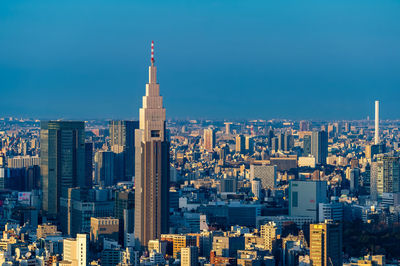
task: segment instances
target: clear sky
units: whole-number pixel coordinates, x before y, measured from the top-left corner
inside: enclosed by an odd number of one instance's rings
[[[45,118],[73,118],[77,119],[98,118],[137,118],[148,75],[151,39],[155,41],[155,54],[159,80],[168,118],[237,118],[262,119],[281,118],[304,119],[360,119],[373,114],[375,98],[381,99],[381,118],[400,118],[400,0],[264,0],[260,1],[240,0],[213,1],[203,0],[161,1],[115,0],[1,0],[0,6],[0,117],[11,115]]]

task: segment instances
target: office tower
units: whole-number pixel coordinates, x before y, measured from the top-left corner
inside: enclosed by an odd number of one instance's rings
[[[308,121],[301,120],[303,121],[300,121],[299,127],[299,131],[309,131],[310,129],[310,122]]]
[[[116,191],[114,195],[115,203],[115,210],[114,217],[119,219],[119,237],[122,242],[123,238],[126,248],[127,240],[133,238],[134,226],[134,218],[135,196],[135,191],[129,190],[122,191]],[[131,245],[131,243],[128,244]]]
[[[303,139],[303,156],[307,156],[311,155],[311,135],[305,135]]]
[[[225,133],[226,135],[230,135],[231,133],[231,127],[232,123],[230,122],[226,122],[224,123],[225,125]]]
[[[93,183],[93,143],[89,142],[88,142],[86,143],[85,144],[85,187],[92,187]]]
[[[346,122],[345,124],[344,131],[347,133],[351,131],[351,123],[350,122]]]
[[[266,224],[260,226],[260,234],[263,239],[264,243],[264,249],[270,251],[272,251],[274,247],[274,244],[276,240],[277,236],[277,226],[274,222],[270,222]]]
[[[198,247],[194,246],[190,246],[192,247],[187,247],[181,248],[181,266],[197,266],[198,264],[198,255],[199,257]]]
[[[310,224],[310,258],[312,261],[312,265],[321,266],[342,265],[342,232],[341,225],[337,223],[325,222],[326,223],[314,224]]]
[[[111,151],[116,154],[115,159],[115,163],[116,169],[115,176],[118,181],[132,181],[132,179],[135,174],[135,130],[139,128],[139,121],[125,121],[109,121],[109,128]]]
[[[229,146],[227,144],[223,144],[225,145],[222,145],[222,148],[221,146],[218,152],[219,158],[221,160],[225,160],[227,155],[230,153]]]
[[[261,183],[261,188],[265,189],[265,188],[269,189],[273,189],[276,187],[277,171],[277,166],[275,165],[257,164],[256,162],[250,165],[250,178],[252,181],[255,177],[256,178],[260,179]]]
[[[370,162],[373,160],[375,155],[381,154],[386,152],[386,148],[385,144],[381,143],[382,144],[378,144],[366,145],[365,148],[365,156],[368,160]]]
[[[62,219],[60,219],[61,228],[62,232],[66,235],[74,236],[79,233],[90,233],[90,217],[97,217],[112,216],[114,213],[114,205],[112,201],[111,192],[107,189],[97,189],[81,188],[68,188],[68,195],[60,198],[60,212]]]
[[[350,183],[350,191],[353,192],[357,191],[358,189],[359,182],[360,176],[360,169],[356,168],[353,169],[349,167],[349,168],[346,169],[346,178]]]
[[[342,133],[343,123],[341,122],[336,122],[332,125],[334,125],[335,131],[335,135],[338,136]]]
[[[254,197],[259,198],[260,198],[261,192],[261,181],[258,179],[253,179],[251,182],[251,190],[254,196]]]
[[[170,256],[174,255],[173,254],[173,241],[175,234],[162,234],[160,240],[163,242],[167,243],[166,248],[166,254]],[[150,247],[154,247],[154,245],[150,245]]]
[[[277,152],[279,149],[279,141],[278,137],[273,137],[271,140],[271,149],[273,152]]]
[[[285,147],[285,134],[283,133],[279,133],[278,136],[278,150],[280,151],[284,151]]]
[[[215,129],[213,128],[209,128],[204,130],[204,149],[210,151],[211,151],[215,148],[216,142]]]
[[[40,158],[41,156],[41,173],[43,197],[42,202],[43,211],[49,219],[56,219],[59,212],[60,197],[67,194],[67,188],[76,187],[85,187],[85,126],[84,122],[61,121],[47,121],[41,123],[41,129],[40,133],[41,145]]]
[[[125,191],[116,191],[114,196],[115,200],[115,212],[114,216],[120,220],[121,222],[124,218],[124,210],[127,209],[129,210],[134,209],[135,205],[135,191],[127,190],[123,190]]]
[[[320,203],[319,206],[319,213],[318,211],[319,216],[318,221],[321,223],[325,222],[325,220],[331,220],[334,222],[342,222],[344,213],[343,207],[343,203],[339,202],[335,201],[337,202],[325,203]]]
[[[236,153],[244,154],[245,152],[245,137],[242,135],[237,135],[236,138]]]
[[[377,162],[372,162],[371,167],[370,193],[373,200],[378,200],[382,198],[383,193],[395,193],[400,192],[400,157],[392,157],[384,155],[377,156]]]
[[[371,166],[368,162],[366,166],[365,165],[365,170],[363,174],[362,175],[361,181],[362,183],[362,187],[366,189],[366,191],[370,193],[371,177]]]
[[[240,204],[236,205],[228,206],[227,211],[227,216],[228,225],[231,226],[240,225],[250,227],[256,227],[256,217],[260,215],[260,205],[251,205]],[[217,207],[220,208],[220,206]]]
[[[336,129],[336,128],[333,124],[329,124],[328,127],[327,134],[328,132],[328,137],[331,138],[335,137]]]
[[[170,208],[175,210],[179,209],[179,192],[175,189],[171,188],[169,192]]]
[[[324,131],[313,131],[311,137],[311,154],[315,157],[317,165],[318,164],[326,164],[326,159],[328,155],[328,137],[326,132]]]
[[[190,235],[173,235],[173,256],[174,258],[178,258],[181,253],[181,249],[190,246],[196,246],[197,242],[197,240],[196,236]]]
[[[95,178],[96,184],[100,185],[101,186],[111,186],[115,184],[116,182],[115,174],[115,170],[116,166],[114,165],[115,161],[115,153],[114,153],[110,151],[98,151],[95,155]]]
[[[136,131],[136,153],[135,168],[136,172],[135,177],[135,237],[138,241],[138,247],[147,245],[148,241],[159,238],[161,234],[169,231],[169,177],[170,173],[169,152],[169,143],[166,136],[166,111],[162,104],[163,99],[159,92],[159,84],[157,83],[156,74],[157,69],[154,64],[153,49],[153,42],[151,64],[149,68],[149,82],[146,86],[146,94],[143,98],[143,106],[140,110],[140,129]]]
[[[124,241],[124,247],[127,247],[134,246],[134,209],[124,209],[123,212],[123,223],[119,223],[123,225],[123,230],[120,229],[119,231],[121,236],[121,232],[122,230],[123,235],[122,238]]]
[[[246,136],[245,141],[245,146],[246,152],[250,155],[252,155],[254,152],[254,141],[253,137],[249,136]]]
[[[94,217],[91,217],[90,222],[91,223],[90,230],[90,244],[98,250],[102,250],[103,246],[104,239],[110,239],[114,240],[118,242],[119,238],[119,220],[115,218],[111,217],[102,217],[98,218]]]
[[[32,165],[32,166],[21,168],[1,168],[0,179],[0,188],[5,189],[9,189],[19,191],[30,191],[40,189],[40,167],[37,165]]]
[[[376,145],[380,143],[379,136],[379,101],[375,101],[375,143],[374,141],[375,145]]]
[[[268,130],[268,147],[271,148],[272,146],[272,140],[274,137],[274,133],[273,129],[269,129],[271,130]]]
[[[312,217],[316,222],[318,215],[318,207],[319,203],[327,203],[327,181],[311,181],[291,180],[289,184],[289,216],[303,216]]]
[[[294,142],[293,136],[287,132],[284,135],[284,145],[283,150],[285,151],[289,151],[293,148]]]
[[[181,178],[181,177],[177,169],[173,166],[171,166],[170,169],[170,182],[174,183],[178,182]]]
[[[235,177],[231,177],[225,176],[222,180],[221,178],[220,188],[220,192],[223,193],[236,193],[237,189],[237,178]]]
[[[63,260],[66,262],[70,262],[71,265],[86,266],[87,264],[87,235],[85,234],[78,234],[76,238],[75,239],[71,238],[64,239],[63,244]],[[64,264],[60,263],[63,265],[66,265]]]

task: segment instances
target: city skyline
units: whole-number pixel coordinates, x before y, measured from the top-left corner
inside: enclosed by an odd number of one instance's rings
[[[398,75],[400,54],[397,48],[400,44],[398,23],[394,23],[400,6],[392,1],[376,4],[371,1],[346,3],[347,12],[343,12],[344,1],[330,3],[331,12],[313,0],[309,3],[291,2],[287,5],[269,2],[248,5],[238,2],[227,5],[225,1],[183,4],[178,2],[157,5],[128,3],[122,0],[112,4],[99,2],[94,9],[74,3],[42,1],[33,6],[26,3],[4,3],[0,15],[8,25],[0,30],[3,41],[0,45],[0,70],[2,82],[0,89],[5,100],[0,107],[0,113],[9,116],[32,116],[44,119],[63,117],[71,119],[85,119],[104,118],[117,119],[138,118],[137,110],[140,105],[141,85],[144,81],[146,45],[152,38],[159,44],[160,54],[158,65],[166,70],[158,77],[165,87],[165,102],[170,108],[170,118],[192,118],[219,119],[223,118],[264,119],[279,118],[302,119],[362,119],[373,114],[372,102],[379,99],[382,103],[382,119],[392,119],[400,117],[396,101],[400,81]],[[149,12],[156,14],[152,23],[140,23]],[[31,26],[28,32],[23,27],[28,21]],[[114,20],[105,24],[104,15]],[[50,26],[46,19],[47,15],[53,20]],[[119,2],[126,5],[124,9],[119,8]],[[70,108],[70,102],[74,102],[74,108]],[[71,20],[72,9],[75,15]]]
[[[0,3],[0,20],[5,26],[0,28],[0,165],[0,265],[109,266],[203,266],[216,265],[249,266],[323,266],[400,265],[400,246],[396,244],[400,236],[400,112],[397,107],[400,63],[400,24],[398,18],[400,4],[394,0],[383,0],[378,4],[372,0],[303,1],[289,0],[284,2],[225,0],[140,2],[124,0],[51,1],[37,0],[34,4],[23,0]]]

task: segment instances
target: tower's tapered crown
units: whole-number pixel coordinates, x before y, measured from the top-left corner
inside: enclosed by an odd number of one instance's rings
[[[146,86],[146,94],[143,98],[143,106],[140,110],[140,127],[144,132],[143,141],[158,140],[165,141],[165,129],[166,111],[163,107],[163,99],[160,95],[159,85],[156,78],[157,72],[157,68],[154,64],[154,60],[153,43],[152,44],[152,52],[151,65],[149,68],[149,82]]]

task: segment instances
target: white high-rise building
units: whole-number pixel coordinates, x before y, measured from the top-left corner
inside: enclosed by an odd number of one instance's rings
[[[199,257],[198,251],[198,247],[194,246],[188,246],[190,247],[181,248],[181,266],[197,266],[198,264],[198,255]]]
[[[251,182],[251,189],[254,196],[255,197],[260,198],[261,192],[261,181],[258,179],[253,179]]]
[[[63,244],[63,260],[72,263],[72,265],[82,266],[86,266],[87,264],[87,235],[85,234],[77,234],[77,236],[75,239],[71,238],[64,239]]]
[[[379,139],[379,101],[375,101],[375,144],[379,144],[380,140]]]
[[[371,186],[370,190],[371,198],[374,200],[380,200],[384,193],[400,193],[400,158],[384,155],[380,155],[376,157],[376,161],[371,163],[371,177],[370,182]]]
[[[209,129],[205,129],[204,132],[203,142],[204,146],[203,146],[205,150],[211,151],[215,148],[216,142],[216,138],[215,129],[213,128],[207,128]]]

